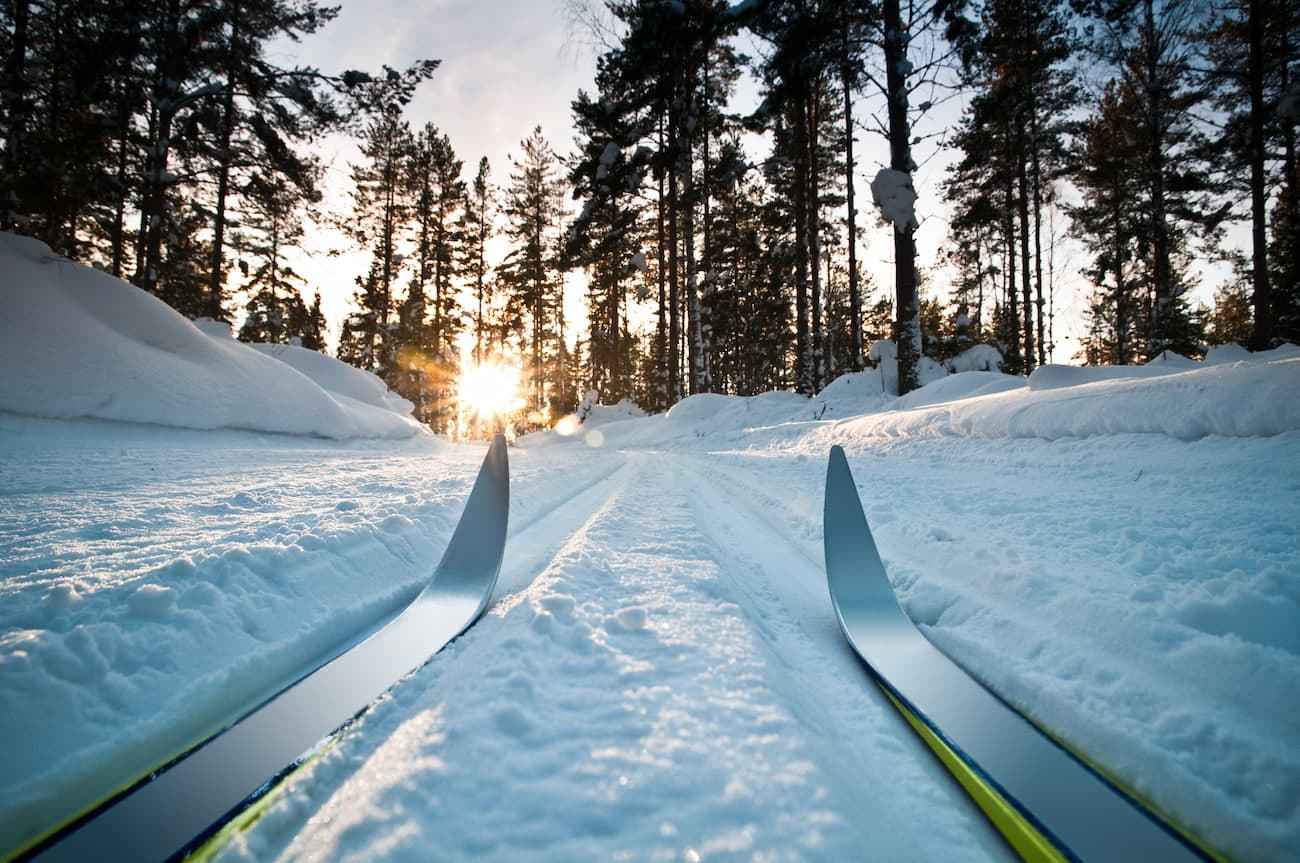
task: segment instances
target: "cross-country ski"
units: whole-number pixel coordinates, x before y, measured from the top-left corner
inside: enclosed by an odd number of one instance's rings
[[[32,860],[161,860],[184,856],[293,770],[297,763],[362,712],[398,678],[420,666],[477,619],[488,602],[497,579],[505,547],[509,501],[509,479],[505,438],[498,435],[492,444],[452,538],[427,587],[398,616],[374,634],[302,678],[234,724],[47,839],[29,853]]]
[[[139,863],[565,863],[594,860],[676,863],[984,863],[994,861],[1297,863],[1300,825],[1300,17],[1290,0],[446,0],[14,0],[0,4],[0,863],[99,860]]]

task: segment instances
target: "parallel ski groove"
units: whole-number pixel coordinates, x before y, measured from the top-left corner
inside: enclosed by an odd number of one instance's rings
[[[396,618],[368,638],[305,677],[175,763],[19,857],[44,861],[80,860],[143,861],[181,858],[290,772],[322,742],[350,723],[397,680],[421,665],[474,622],[486,607],[500,571],[508,523],[509,495],[508,462],[504,438],[499,434],[492,444],[447,549],[427,587]]]
[[[834,446],[829,459],[824,510],[826,571],[832,602],[846,639],[914,728],[918,722],[933,733],[935,741],[916,728],[928,745],[940,742],[961,764],[951,764],[936,747],[935,752],[960,781],[963,767],[991,796],[972,795],[993,823],[1027,860],[1060,859],[1038,848],[1035,833],[1066,859],[1085,861],[1201,861],[1212,858],[1041,731],[1020,714],[969,676],[925,639],[898,604],[866,522],[860,499],[842,448]]]

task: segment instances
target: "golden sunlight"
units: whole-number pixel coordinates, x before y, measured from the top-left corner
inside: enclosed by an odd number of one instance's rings
[[[525,401],[520,393],[520,370],[492,360],[478,365],[469,365],[463,368],[458,385],[458,398],[462,416],[475,425],[484,424],[489,425],[488,432],[498,422],[524,407]]]

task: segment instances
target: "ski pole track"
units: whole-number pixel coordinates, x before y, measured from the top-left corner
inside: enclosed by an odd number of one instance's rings
[[[937,806],[935,787],[891,736],[880,747],[895,755],[861,767],[882,794],[874,800],[860,794],[863,777],[838,765],[832,727],[807,721],[791,698],[793,676],[773,661],[750,617],[730,599],[729,555],[701,529],[680,472],[658,460],[629,453],[626,466],[600,487],[608,491],[524,587],[448,648],[446,661],[433,662],[398,686],[227,850],[221,860],[346,860],[379,857],[447,860],[702,859],[839,860],[856,858],[869,846],[884,859],[966,859],[983,843],[981,824]],[[885,823],[923,818],[932,830],[903,842]],[[883,791],[901,783],[909,789],[895,799]]]

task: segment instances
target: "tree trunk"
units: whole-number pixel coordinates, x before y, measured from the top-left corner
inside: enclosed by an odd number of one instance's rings
[[[656,408],[665,408],[669,405],[667,373],[668,363],[667,353],[668,341],[668,303],[666,279],[665,245],[666,241],[665,196],[665,187],[663,170],[658,170],[657,179],[656,235],[657,239],[656,257],[657,261],[656,277],[658,290],[657,303],[656,343],[657,381],[658,395],[655,402]],[[662,151],[663,138],[661,117],[660,122],[660,147]]]
[[[824,355],[822,313],[822,285],[820,265],[821,252],[820,231],[820,198],[819,191],[820,165],[817,156],[821,87],[820,81],[809,89],[806,120],[807,134],[808,190],[807,194],[808,244],[810,266],[810,322],[812,359],[811,364],[812,392],[819,392],[824,383]]]
[[[919,386],[918,374],[921,351],[918,278],[915,263],[916,254],[914,222],[894,226],[896,305],[895,337],[898,357],[899,395],[906,394]],[[884,0],[882,5],[883,41],[885,63],[891,169],[912,175],[913,167],[910,125],[908,116],[907,69],[907,48],[908,34],[904,33],[899,0]]]
[[[1127,242],[1122,230],[1123,218],[1122,208],[1123,196],[1117,179],[1116,186],[1112,191],[1114,246],[1114,266],[1115,289],[1116,365],[1126,365],[1130,358],[1128,339],[1127,296],[1124,267],[1124,249]]]
[[[28,90],[26,79],[26,60],[28,36],[29,2],[25,0],[15,0],[12,15],[13,30],[10,40],[10,53],[5,65],[3,95],[4,113],[7,123],[5,130],[5,151],[2,177],[0,177],[0,229],[12,230],[21,205],[14,185],[21,169],[23,152],[22,141],[26,116],[25,102]]]
[[[171,129],[179,108],[183,58],[182,36],[179,31],[179,10],[177,0],[169,0],[165,14],[156,72],[155,97],[157,116],[146,158],[142,207],[142,262],[136,276],[139,286],[152,293],[157,293],[166,213],[166,190],[169,184],[168,168]]]
[[[1022,295],[1023,331],[1023,370],[1025,374],[1031,373],[1035,365],[1036,354],[1035,347],[1031,270],[1029,201],[1028,176],[1024,140],[1021,136],[1017,165],[1017,176],[1018,188],[1017,203],[1020,229],[1019,233]]]
[[[216,320],[223,320],[222,300],[224,289],[225,272],[224,265],[224,240],[226,224],[226,207],[230,189],[230,178],[232,157],[231,148],[235,119],[235,94],[237,69],[239,62],[236,56],[240,24],[240,3],[236,0],[231,5],[231,31],[225,92],[223,97],[218,178],[216,196],[216,207],[213,224],[213,242],[208,291],[208,316]]]
[[[807,182],[808,169],[804,99],[802,95],[796,102],[793,131],[794,137],[794,186],[793,207],[795,238],[796,359],[796,391],[808,395],[813,394],[811,345],[809,319],[809,256]]]
[[[1030,142],[1030,177],[1032,188],[1032,215],[1034,250],[1037,363],[1041,366],[1046,363],[1047,339],[1045,333],[1044,308],[1045,304],[1044,291],[1042,237],[1043,184],[1038,139],[1038,119],[1035,106],[1031,95]]]
[[[1272,346],[1273,315],[1268,260],[1265,130],[1263,32],[1265,26],[1260,8],[1261,0],[1248,0],[1248,27],[1249,43],[1248,56],[1250,181],[1252,220],[1253,291],[1254,327],[1252,347],[1256,350],[1265,350]],[[1285,66],[1288,59],[1284,57],[1280,65]]]
[[[848,285],[850,308],[850,325],[852,360],[852,371],[860,371],[864,366],[864,346],[860,291],[857,268],[856,247],[855,170],[853,150],[854,135],[852,105],[851,71],[848,62],[847,29],[845,33],[844,62],[841,72],[844,102],[844,119],[846,167],[845,171],[847,218]]]
[[[1021,354],[1016,245],[1017,234],[1015,227],[1015,204],[1016,198],[1014,177],[1009,171],[1005,178],[1003,224],[1005,263],[1004,267],[1007,292],[1005,315],[1010,330],[1006,335],[1008,354],[1006,360],[1010,371],[1016,374],[1024,374],[1025,370]],[[1007,150],[1011,149],[1008,143]]]
[[[1160,48],[1154,14],[1154,0],[1144,0],[1144,26],[1147,32],[1145,83],[1149,102],[1148,179],[1151,204],[1153,272],[1153,297],[1150,316],[1150,336],[1147,347],[1148,357],[1163,350],[1164,311],[1173,300],[1171,253],[1165,196],[1164,103],[1162,96],[1162,83],[1159,79]]]
[[[668,405],[674,404],[682,398],[680,362],[680,340],[681,336],[679,290],[679,264],[678,253],[679,247],[678,212],[679,200],[676,170],[671,170],[668,177],[669,191],[668,211],[669,217],[668,229],[669,253],[669,338],[670,348],[668,360],[669,380],[669,396]]]
[[[126,242],[125,220],[128,201],[128,190],[130,186],[128,174],[130,112],[123,101],[119,115],[119,134],[116,170],[116,183],[112,225],[110,229],[110,272],[116,278],[122,278],[125,270]]]

